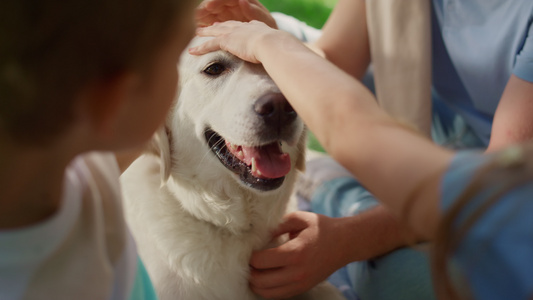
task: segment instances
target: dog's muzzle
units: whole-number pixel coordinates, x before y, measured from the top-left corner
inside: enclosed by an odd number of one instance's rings
[[[281,151],[281,142],[276,142],[256,147],[250,147],[234,145],[229,143],[217,133],[211,129],[205,129],[205,138],[212,151],[222,164],[228,169],[239,176],[240,180],[249,187],[263,191],[273,190],[279,188],[282,184],[286,174],[291,170],[291,164],[289,155]]]

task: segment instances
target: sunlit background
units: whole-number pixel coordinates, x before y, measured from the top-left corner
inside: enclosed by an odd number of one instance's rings
[[[281,12],[295,17],[302,21],[306,22],[307,24],[316,28],[322,28],[337,0],[259,0],[272,12]]]

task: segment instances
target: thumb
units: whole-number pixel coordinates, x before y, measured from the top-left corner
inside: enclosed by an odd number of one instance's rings
[[[288,233],[291,239],[304,229],[308,227],[308,222],[302,217],[308,213],[300,212],[294,212],[285,216],[282,222],[272,233],[272,237],[275,238]]]

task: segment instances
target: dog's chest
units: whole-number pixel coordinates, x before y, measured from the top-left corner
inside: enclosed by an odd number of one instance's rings
[[[249,263],[250,256],[253,249],[253,244],[258,242],[260,238],[252,231],[238,235],[229,232],[223,229],[207,224],[191,224],[195,229],[187,233],[188,237],[180,236],[184,239],[178,250],[173,252],[175,267],[178,277],[174,280],[180,280],[185,293],[191,296],[184,299],[193,299],[197,300],[204,299],[259,299],[249,291],[248,285]]]

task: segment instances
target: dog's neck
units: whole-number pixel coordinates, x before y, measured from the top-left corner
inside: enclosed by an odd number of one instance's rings
[[[172,177],[167,183],[167,187],[178,199],[183,209],[200,221],[209,223],[223,231],[227,231],[231,234],[236,235],[264,235],[277,226],[286,209],[286,205],[289,194],[283,195],[280,193],[273,192],[262,195],[256,194],[239,185],[234,179],[220,180],[206,189],[193,180],[174,180]]]

